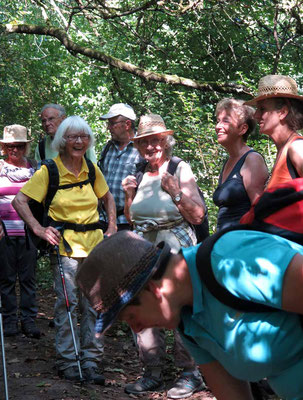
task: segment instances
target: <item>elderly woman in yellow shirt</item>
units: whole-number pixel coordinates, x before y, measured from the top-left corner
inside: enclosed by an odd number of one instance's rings
[[[67,189],[58,189],[49,207],[48,215],[57,227],[58,221],[76,225],[87,225],[89,230],[78,232],[68,227],[61,233],[53,226],[42,227],[30,210],[28,203],[31,198],[42,203],[46,198],[49,182],[49,175],[46,165],[42,166],[15,197],[13,204],[18,213],[35,235],[45,240],[52,245],[58,245],[65,276],[65,280],[78,350],[81,342],[81,365],[83,376],[87,381],[97,384],[104,384],[104,377],[98,370],[97,363],[101,361],[103,350],[103,342],[95,340],[94,329],[96,314],[87,301],[79,294],[75,281],[75,275],[78,268],[88,255],[95,245],[103,240],[103,233],[101,229],[90,229],[99,222],[98,201],[102,200],[108,216],[109,226],[105,233],[108,237],[117,231],[115,203],[100,169],[94,163],[95,173],[95,181],[93,187],[88,180],[89,169],[84,155],[88,148],[92,146],[94,141],[93,134],[89,126],[81,117],[72,116],[65,119],[60,125],[57,131],[52,145],[59,154],[54,160],[59,172],[59,185],[72,185]],[[59,376],[69,380],[79,380],[80,378],[71,331],[68,320],[64,294],[56,254],[51,254],[51,263],[54,273],[55,288],[57,299],[55,306],[56,347],[57,358],[56,362]],[[82,313],[80,325],[80,338],[78,333],[76,309],[78,305]],[[78,182],[84,182],[79,187]]]

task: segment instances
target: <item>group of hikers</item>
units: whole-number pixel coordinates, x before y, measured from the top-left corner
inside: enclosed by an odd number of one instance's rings
[[[123,103],[114,104],[101,118],[106,121],[111,136],[97,160],[94,150],[94,135],[89,125],[79,116],[66,116],[64,108],[56,104],[45,104],[40,115],[45,136],[35,148],[35,161],[27,157],[31,140],[27,136],[27,128],[20,125],[5,126],[1,145],[5,159],[0,162],[0,236],[6,236],[0,242],[2,261],[0,280],[4,335],[13,336],[19,333],[18,317],[25,335],[38,339],[41,333],[35,322],[37,311],[35,284],[36,248],[32,241],[36,238],[48,243],[56,296],[54,319],[56,334],[56,365],[59,376],[67,380],[88,382],[103,385],[106,380],[101,370],[104,347],[104,334],[116,319],[127,322],[131,328],[143,371],[136,381],[126,384],[124,392],[137,395],[165,389],[164,367],[166,362],[165,328],[174,331],[174,364],[181,371],[165,395],[173,399],[189,397],[207,386],[218,400],[254,400],[253,382],[266,380],[274,392],[283,399],[303,400],[303,348],[302,325],[303,301],[303,246],[281,236],[239,225],[252,206],[256,204],[263,192],[303,176],[303,140],[297,131],[303,128],[303,96],[299,96],[296,82],[288,76],[268,75],[260,79],[257,96],[247,102],[231,98],[222,99],[216,106],[216,131],[218,142],[226,151],[228,156],[222,168],[213,200],[219,208],[216,232],[211,242],[206,229],[202,238],[197,235],[197,228],[207,221],[207,210],[190,165],[172,154],[175,140],[160,114],[149,114],[141,116],[136,130],[136,114],[132,107]],[[246,144],[248,137],[255,129],[257,123],[261,134],[270,136],[277,148],[276,161],[270,174],[262,156]],[[248,309],[225,303],[211,287],[217,286],[237,298],[261,306]],[[31,205],[36,202],[45,204],[43,220],[39,220]],[[15,291],[17,276],[20,288],[19,312]]]

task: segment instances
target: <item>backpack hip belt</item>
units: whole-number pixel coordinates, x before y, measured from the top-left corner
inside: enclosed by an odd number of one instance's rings
[[[160,224],[153,220],[148,220],[138,224],[136,222],[134,225],[136,231],[144,233],[147,232],[152,231],[167,230],[177,226],[185,222],[184,218],[181,218],[175,221],[171,221],[166,223]]]
[[[81,224],[71,223],[67,222],[57,221],[50,219],[50,225],[54,227],[60,231],[65,249],[67,253],[71,253],[72,252],[72,248],[71,247],[67,241],[64,236],[64,232],[66,229],[73,230],[76,232],[84,232],[93,230],[100,229],[102,230],[102,226],[100,222],[99,221],[94,223],[86,224]]]

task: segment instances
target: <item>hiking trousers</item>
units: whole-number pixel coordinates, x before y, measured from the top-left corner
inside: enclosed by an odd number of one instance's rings
[[[88,300],[81,293],[76,285],[75,279],[76,273],[78,268],[85,259],[83,258],[70,258],[65,256],[61,256],[61,260],[63,267],[68,298],[75,336],[82,367],[86,368],[91,366],[96,367],[98,362],[100,362],[102,358],[104,346],[103,339],[95,339],[95,325],[97,314],[89,304]],[[62,281],[58,267],[57,256],[53,254],[51,256],[51,264],[53,269],[54,279],[54,286],[57,297],[54,312],[55,316],[54,320],[56,331],[56,354],[57,356],[56,365],[59,370],[63,370],[71,366],[76,366],[75,351],[66,306],[66,301],[63,290]],[[79,319],[77,312],[79,310]],[[78,328],[78,319],[80,325]]]
[[[3,318],[5,323],[17,323],[18,319],[18,306],[16,290],[16,283],[18,278],[20,291],[20,299],[19,303],[20,317],[21,322],[26,324],[35,320],[37,314],[36,291],[36,285],[35,276],[37,257],[37,252],[33,244],[29,240],[29,248],[27,245],[25,236],[10,236],[8,241],[4,237],[0,242],[1,265],[0,270],[0,288],[2,303],[2,308]]]

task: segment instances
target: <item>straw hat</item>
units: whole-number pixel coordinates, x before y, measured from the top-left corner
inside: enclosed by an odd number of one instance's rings
[[[261,78],[259,82],[258,93],[256,97],[244,103],[247,105],[256,105],[257,102],[265,99],[277,97],[281,97],[292,98],[297,99],[303,101],[303,96],[298,95],[298,90],[296,82],[291,78],[287,76],[279,75],[268,75]]]
[[[27,140],[27,128],[21,125],[19,125],[15,124],[15,125],[6,126],[4,129],[3,137],[4,138],[0,140],[0,143],[13,143],[18,142],[27,143],[33,141],[34,139]]]
[[[161,116],[156,114],[149,114],[147,115],[141,116],[138,127],[137,134],[134,140],[142,138],[148,136],[159,134],[167,135],[171,135],[173,134],[173,130],[167,130],[165,124],[165,123]]]
[[[105,239],[96,246],[82,264],[79,269],[76,279],[80,288],[88,299],[94,309],[100,313],[96,325],[96,332],[102,334],[110,327],[117,317],[119,313],[140,291],[157,270],[168,262],[170,255],[170,247],[163,242],[156,246],[133,232],[124,230],[118,232],[114,235]]]

